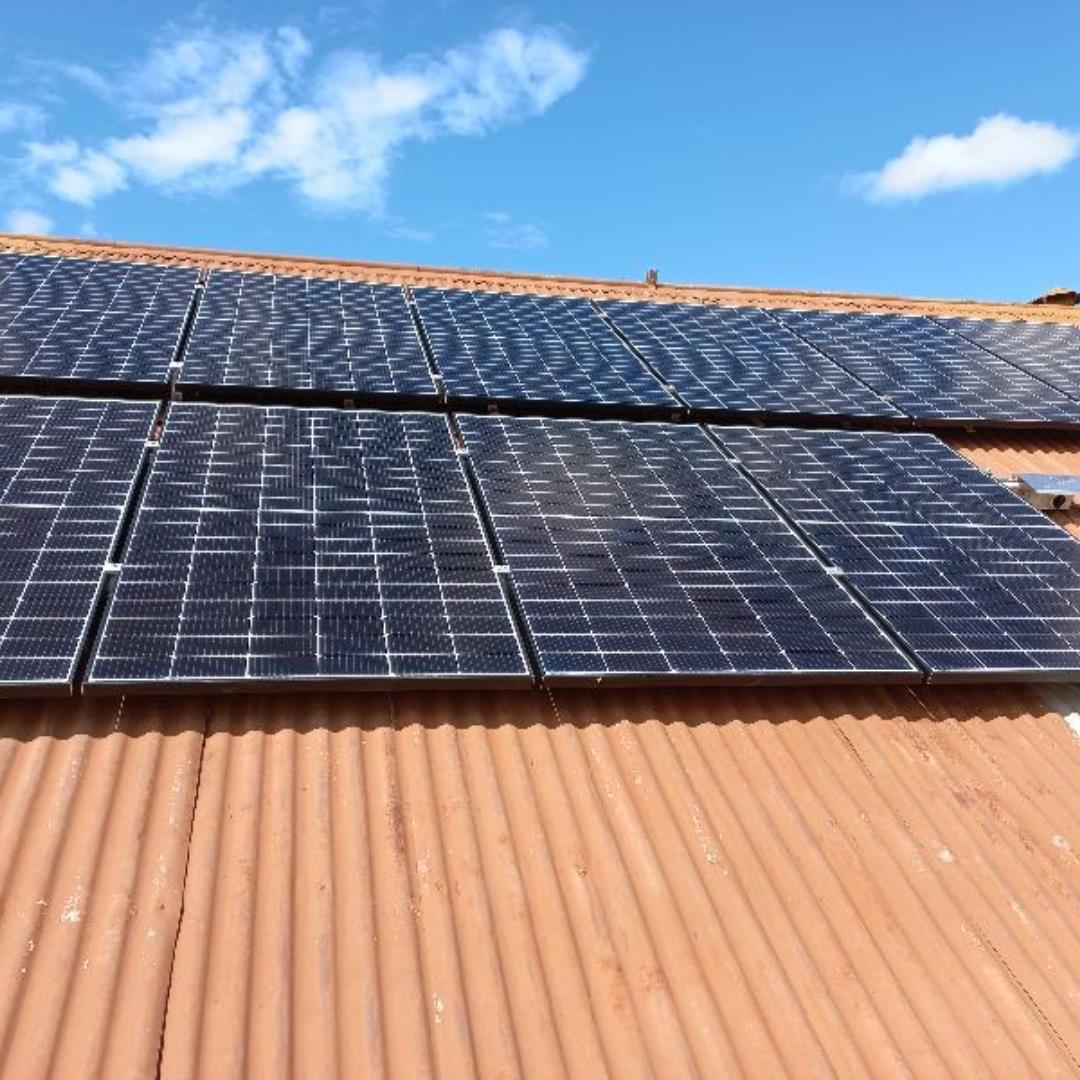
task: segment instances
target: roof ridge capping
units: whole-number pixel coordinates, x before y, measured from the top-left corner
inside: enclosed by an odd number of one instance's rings
[[[897,313],[995,319],[1080,326],[1080,309],[1018,302],[905,297],[879,294],[695,284],[650,284],[644,281],[546,275],[507,271],[428,266],[415,264],[228,251],[194,247],[145,244],[81,238],[35,236],[0,232],[0,250],[84,258],[115,259],[253,272],[323,276],[372,282],[502,292],[519,292],[601,299],[646,300],[776,308],[805,308],[860,312]]]

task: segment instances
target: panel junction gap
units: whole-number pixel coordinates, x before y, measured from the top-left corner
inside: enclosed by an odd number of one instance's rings
[[[707,438],[747,481],[791,530],[819,562],[832,579],[836,582],[897,650],[908,660],[921,675],[924,684],[929,681],[930,672],[914,653],[864,598],[848,579],[841,568],[832,563],[821,548],[807,533],[772,494],[742,462],[707,425],[700,425]]]
[[[785,322],[778,318],[770,308],[760,308],[766,315],[770,319],[778,325],[789,331],[817,353],[828,363],[846,372],[849,376],[864,387],[879,400],[899,410],[899,407],[892,402],[860,376],[849,368],[841,361],[830,355],[801,333],[796,327]],[[916,423],[916,418],[908,417],[911,423]]]
[[[541,685],[542,671],[538,651],[528,631],[521,604],[513,583],[503,551],[476,476],[463,434],[453,413],[447,413],[447,423],[481,528],[500,589],[509,611],[514,630],[535,686]]]
[[[1052,393],[1056,395],[1065,392],[1048,380],[1016,361],[1011,359],[1002,352],[993,349],[951,325],[943,318],[936,316],[928,316],[931,320],[949,333],[954,335],[971,345],[1007,364],[1019,373],[1034,379],[1043,385]]]
[[[644,366],[661,387],[674,401],[682,411],[678,413],[674,413],[672,419],[683,420],[690,414],[691,408],[687,402],[652,363],[639,351],[634,347],[630,340],[616,325],[606,312],[596,300],[590,300],[589,302],[602,320],[634,358]]]
[[[135,477],[130,488],[91,612],[79,649],[73,670],[72,683],[73,692],[80,692],[97,646],[108,608],[117,582],[118,574],[145,492],[155,454],[164,430],[170,403],[166,400],[160,403],[152,424]]]
[[[172,400],[178,397],[177,386],[187,348],[194,326],[205,289],[209,271],[204,267],[199,269],[198,276],[175,350],[169,366],[168,391],[168,399]],[[158,419],[164,420],[163,416]]]
[[[447,397],[445,381],[440,369],[417,306],[410,285],[401,286],[412,321],[432,378],[436,388],[440,402],[445,402]],[[451,423],[452,434],[457,425]]]

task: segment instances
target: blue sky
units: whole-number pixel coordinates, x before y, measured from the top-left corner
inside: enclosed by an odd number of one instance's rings
[[[652,265],[665,280],[1025,300],[1053,284],[1080,284],[1080,75],[1071,38],[1015,3],[649,4],[549,3],[518,7],[472,3],[208,3],[177,21],[176,6],[154,2],[67,5],[44,0],[7,11],[0,49],[0,226],[127,240],[637,279]]]

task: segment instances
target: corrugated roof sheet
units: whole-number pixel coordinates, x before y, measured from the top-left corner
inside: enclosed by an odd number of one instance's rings
[[[89,258],[131,259],[267,273],[294,274],[463,289],[536,293],[599,298],[652,300],[876,312],[907,312],[921,314],[1080,324],[1080,309],[1008,302],[915,298],[837,292],[665,283],[653,286],[644,282],[404,264],[186,248],[70,238],[24,236],[0,233],[0,249]]]
[[[156,1075],[166,1000],[178,924],[205,718],[205,703],[192,700],[120,702],[101,699],[87,702],[49,701],[6,702],[0,705],[0,1075],[25,1079],[48,1076],[150,1077]]]
[[[1079,746],[1064,724],[1029,692],[969,688],[962,691],[717,691],[428,694],[219,700],[208,731],[164,1041],[162,1075],[619,1075],[1073,1075],[1080,1052],[1080,873]]]
[[[212,701],[203,750],[205,702],[189,699],[4,704],[0,767],[0,989],[0,1071],[5,1075],[154,1075],[172,1076],[673,1075],[1075,1075],[1080,1039],[1079,743],[1031,689],[595,691],[223,698]]]

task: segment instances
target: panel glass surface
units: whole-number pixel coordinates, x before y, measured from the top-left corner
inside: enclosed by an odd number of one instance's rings
[[[546,679],[616,676],[727,678],[781,678],[877,672],[902,675],[913,670],[857,605],[698,427],[641,423],[464,416],[459,420]]]
[[[198,276],[194,269],[139,263],[4,253],[0,258],[0,375],[58,379],[166,383]]]
[[[502,401],[530,401],[673,407],[677,404],[645,366],[624,346],[587,299],[416,288],[413,293],[423,324],[450,397]]]
[[[0,684],[69,684],[123,513],[156,412],[154,403],[26,397],[0,397]]]
[[[960,319],[939,319],[943,325],[1044,381],[1074,400],[1080,401],[1080,327],[1069,325]]]
[[[217,270],[210,273],[188,345],[180,378],[181,384],[325,391],[345,393],[437,396],[402,289],[398,286],[309,277],[241,273]]]
[[[868,416],[872,417],[901,416],[901,412],[759,308],[672,304],[649,302],[603,301],[601,306],[633,345],[693,408],[764,413]]]
[[[1080,542],[932,435],[741,428],[723,428],[716,433],[775,497],[896,633],[935,675],[1080,672]]]
[[[925,316],[873,315],[816,311],[777,310],[774,315],[909,416],[921,419],[1080,423],[1080,405]]]
[[[445,419],[435,415],[189,404],[172,407],[90,674],[90,682],[249,681],[306,678],[345,680],[474,676],[525,676],[526,669]]]

